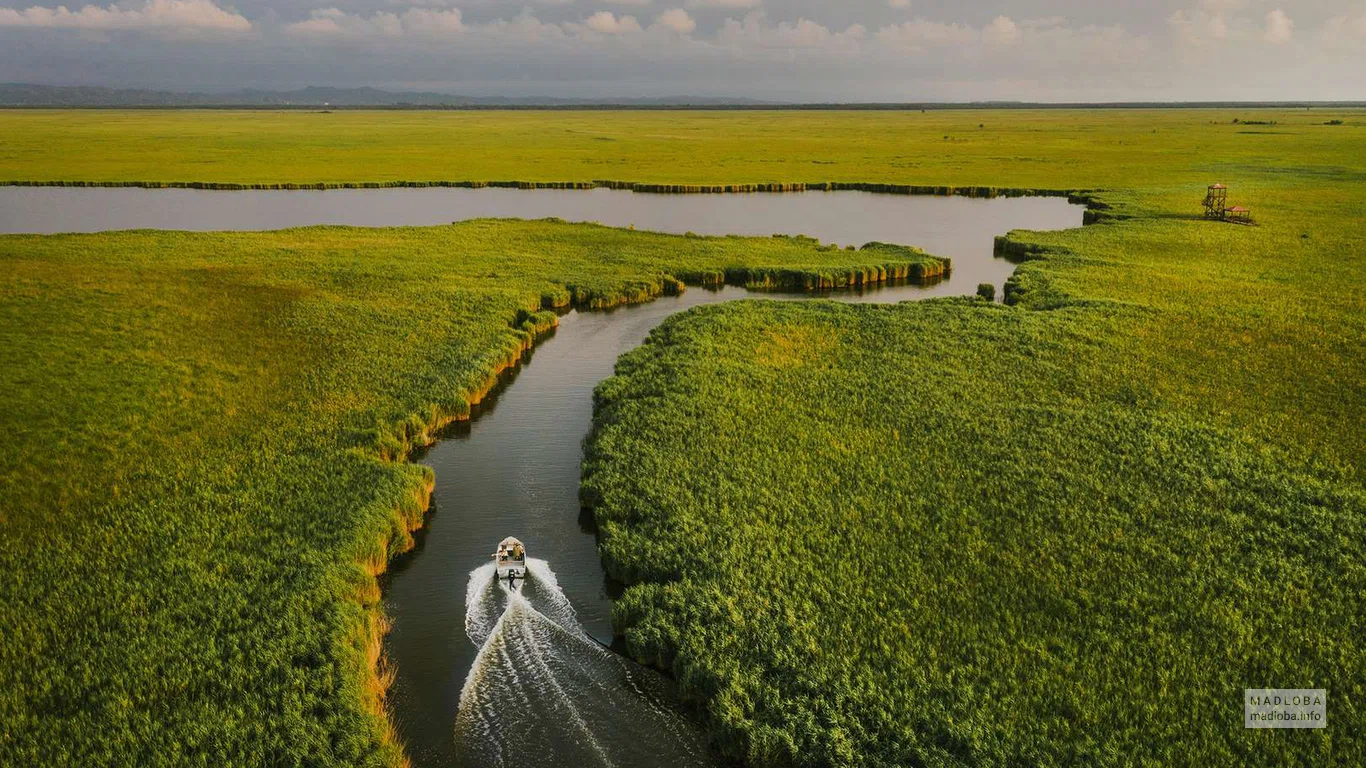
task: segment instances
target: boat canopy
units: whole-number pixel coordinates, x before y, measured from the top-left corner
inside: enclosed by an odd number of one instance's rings
[[[499,543],[496,557],[500,563],[509,562],[525,562],[525,548],[521,541],[513,537],[507,537]]]

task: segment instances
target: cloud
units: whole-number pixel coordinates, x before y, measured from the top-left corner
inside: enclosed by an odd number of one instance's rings
[[[1197,46],[1205,44],[1208,40],[1220,40],[1226,38],[1228,33],[1227,24],[1222,14],[1218,13],[1212,14],[1202,9],[1177,10],[1168,17],[1168,26],[1184,44]]]
[[[501,43],[517,43],[530,45],[552,40],[558,40],[566,38],[565,29],[558,25],[543,22],[525,10],[517,16],[510,19],[499,19],[471,28],[472,32],[485,39],[491,39]]]
[[[1066,26],[1067,22],[1066,18],[1059,16],[1052,16],[1050,17],[1036,18],[1024,20],[1018,23],[1022,28],[1033,30],[1039,30]]]
[[[465,30],[461,10],[455,9],[444,11],[427,8],[414,8],[404,13],[401,17],[401,21],[406,29],[418,29],[430,34],[445,35],[457,34]]]
[[[177,88],[291,87],[320,82],[516,95],[599,94],[619,86],[635,95],[666,93],[726,94],[825,100],[1020,98],[1076,99],[1253,98],[1358,98],[1366,92],[1354,73],[1366,64],[1366,7],[1357,0],[1315,0],[1316,9],[1288,0],[1162,0],[1160,13],[1131,14],[1106,26],[1080,26],[1063,10],[1079,0],[1030,0],[1002,5],[1009,14],[970,16],[966,5],[922,0],[864,0],[842,3],[744,0],[168,0],[0,0],[0,27],[68,27],[95,30],[77,35],[46,35],[0,28],[0,71],[11,79],[60,80]],[[99,29],[165,29],[158,39],[102,48]],[[27,33],[54,55],[26,56],[34,47],[8,45]],[[175,47],[161,41],[187,38],[236,41]],[[249,34],[195,36],[186,29],[250,30]],[[1245,78],[1199,77],[1209,71],[1246,73]],[[1086,18],[1106,18],[1107,5],[1087,9]],[[47,7],[5,9],[4,4]]]
[[[1041,58],[1062,73],[1076,71],[1078,66],[1092,66],[1101,76],[1110,71],[1120,71],[1131,74],[1141,71],[1151,63],[1151,44],[1147,37],[1134,34],[1121,25],[1100,26],[1092,25],[1077,27],[1049,23],[1043,26],[1021,23],[1021,39],[1030,54]]]
[[[441,10],[430,8],[412,8],[400,14],[377,12],[367,17],[343,12],[335,7],[311,11],[308,19],[284,25],[284,33],[298,37],[354,40],[377,38],[395,38],[409,36],[433,39],[448,39],[466,32],[460,9]]]
[[[1230,38],[1230,19],[1236,20],[1238,11],[1246,6],[1246,0],[1201,0],[1192,8],[1176,11],[1168,17],[1168,26],[1182,42],[1189,45],[1200,46],[1213,41],[1221,41]]]
[[[757,7],[762,4],[762,0],[689,0],[688,7],[693,8],[714,8],[737,9],[749,9]]]
[[[1061,82],[1076,83],[1080,78],[1079,72],[1096,72],[1098,78],[1137,72],[1149,64],[1150,43],[1145,37],[1132,34],[1123,26],[1069,26],[1064,18],[1053,17],[1016,22],[1008,17],[1000,16],[980,28],[954,23],[945,23],[918,18],[903,23],[884,26],[872,34],[876,44],[882,47],[877,60],[890,61],[897,57],[909,60],[919,56],[919,70],[925,72],[941,70],[944,78],[994,74],[997,86],[1003,83],[1001,61],[1009,61],[1010,72],[1046,73]]]
[[[106,31],[117,30],[138,30],[214,32],[244,32],[252,29],[252,23],[236,12],[223,9],[209,0],[147,0],[139,7],[100,6],[88,5],[74,12],[63,6],[55,8],[35,6],[23,10],[0,8],[0,27],[24,27],[65,28]]]
[[[1003,16],[998,16],[982,30],[982,37],[984,41],[990,44],[1006,45],[1018,42],[1021,37],[1020,29],[1010,18]]]
[[[806,18],[799,18],[792,22],[772,23],[763,11],[756,11],[749,14],[742,20],[727,18],[716,34],[716,42],[733,50],[768,49],[813,49],[846,50],[853,47],[866,35],[866,28],[858,24],[851,25],[842,32],[836,32],[817,22]]]
[[[1263,42],[1278,45],[1289,43],[1293,36],[1294,22],[1282,9],[1277,8],[1266,13],[1260,25],[1255,17],[1242,13],[1247,4],[1245,0],[1202,0],[1193,7],[1175,12],[1168,17],[1168,26],[1180,42],[1193,48],[1226,41],[1241,43]]]
[[[378,46],[400,38],[417,42],[442,43],[458,38],[470,43],[501,46],[516,45],[530,48],[555,42],[594,41],[599,43],[612,38],[632,38],[646,32],[634,16],[615,14],[609,11],[597,11],[579,21],[556,23],[543,22],[527,10],[510,19],[498,19],[481,23],[467,23],[458,9],[447,10],[417,7],[398,13],[380,11],[367,15],[348,13],[336,8],[311,10],[308,18],[284,25],[285,33],[294,37],[322,42],[333,41],[365,42]],[[668,37],[668,29],[685,30],[691,19],[680,10],[677,14],[665,13],[661,18],[660,34]]]
[[[1264,38],[1267,42],[1278,45],[1289,42],[1293,35],[1294,22],[1282,9],[1276,9],[1267,13],[1265,19],[1265,31]]]
[[[624,16],[618,17],[608,11],[598,11],[583,21],[583,27],[594,32],[609,35],[619,35],[641,31],[641,27],[635,18],[631,16]]]
[[[970,27],[954,23],[944,23],[922,19],[915,19],[903,23],[881,27],[875,34],[877,40],[893,47],[912,50],[922,50],[928,47],[943,45],[962,45],[978,41],[978,33]]]
[[[689,34],[696,30],[696,22],[686,11],[680,8],[675,8],[666,11],[660,15],[656,22],[657,25],[680,34]]]
[[[1339,16],[1329,19],[1323,26],[1320,35],[1325,43],[1335,46],[1350,45],[1354,43],[1366,43],[1366,12],[1357,17]]]

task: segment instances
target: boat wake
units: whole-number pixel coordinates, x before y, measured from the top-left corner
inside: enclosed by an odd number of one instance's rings
[[[456,744],[466,766],[670,766],[687,767],[712,765],[701,734],[676,709],[670,681],[607,650],[581,629],[573,609],[545,561],[528,558],[527,577],[514,588],[495,578],[492,562],[471,572],[467,590],[466,634],[480,649],[462,690],[455,726]]]

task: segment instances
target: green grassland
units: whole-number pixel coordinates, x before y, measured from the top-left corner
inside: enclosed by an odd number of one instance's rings
[[[1013,233],[999,248],[1028,258],[1007,287],[1012,307],[961,299],[886,307],[746,303],[694,310],[667,322],[601,386],[582,493],[596,509],[609,571],[631,584],[615,616],[633,656],[674,669],[686,693],[701,703],[724,751],[751,765],[1356,765],[1366,761],[1366,653],[1360,626],[1366,610],[1366,495],[1362,486],[1366,415],[1366,165],[1359,136],[1329,154],[1288,149],[1276,165],[1243,165],[1235,187],[1255,194],[1260,227],[1241,227],[1197,219],[1198,186],[1178,201],[1167,186],[1101,193],[1114,204],[1093,227],[1058,233]],[[1324,732],[1245,731],[1241,691],[1260,686],[1328,688],[1332,723]],[[1232,168],[1231,149],[1203,160],[1206,175]]]
[[[620,363],[617,377],[602,385],[583,492],[596,509],[609,571],[632,585],[614,615],[636,659],[673,669],[686,695],[701,703],[724,751],[748,765],[1356,765],[1362,762],[1366,661],[1360,626],[1366,595],[1366,492],[1345,473],[1291,460],[1285,453],[1166,401],[1126,366],[1127,307],[1022,312],[961,301],[887,307],[746,302],[685,313]],[[1242,691],[1265,683],[1330,690],[1332,725],[1323,732],[1247,732],[1242,725]]]
[[[1352,164],[1348,146],[1360,145],[1366,114],[1356,111],[1181,110],[849,112],[485,112],[129,110],[24,110],[0,112],[0,181],[271,183],[349,183],[414,181],[633,182],[679,184],[855,182],[1074,189],[1079,187],[1144,188],[1210,180],[1251,181],[1264,168],[1309,163],[1323,171]],[[1234,118],[1274,122],[1270,127],[1234,124]],[[1322,125],[1335,118],[1345,125]]]
[[[730,113],[0,112],[0,179],[19,181],[293,184],[429,181],[688,184],[851,183],[1099,190],[1098,225],[1058,234],[1017,233],[1004,248],[1028,257],[1011,285],[1012,308],[965,301],[878,308],[727,306],[671,322],[604,387],[585,489],[603,523],[607,563],[634,584],[620,611],[633,653],[675,667],[686,690],[704,704],[723,748],[759,764],[893,763],[904,758],[975,763],[1361,762],[1366,675],[1360,643],[1366,311],[1366,121],[1359,112],[1137,112]],[[384,683],[375,576],[420,521],[432,477],[402,457],[443,421],[458,417],[552,320],[540,307],[575,300],[598,307],[678,289],[677,280],[844,281],[929,262],[917,252],[839,252],[794,239],[685,238],[555,223],[476,222],[452,227],[381,230],[314,228],[267,234],[131,233],[0,238],[0,456],[0,638],[0,764],[394,764],[402,758],[379,714]],[[1330,688],[1329,730],[1242,734],[1237,707],[1243,685]],[[1196,219],[1204,185],[1218,180],[1255,211],[1257,228]],[[721,570],[727,556],[751,557],[762,578],[731,581]],[[1250,128],[1230,121],[1251,116],[1277,124]]]
[[[829,282],[939,263],[907,249],[839,250],[805,240],[677,237],[558,222],[477,221],[449,227],[394,229],[306,228],[273,233],[188,234],[146,231],[90,235],[8,237],[0,241],[0,314],[4,508],[0,516],[0,559],[7,576],[0,590],[0,712],[2,765],[223,764],[393,765],[399,755],[379,716],[378,635],[383,629],[374,577],[392,554],[408,547],[426,506],[431,471],[400,459],[443,423],[469,415],[469,407],[556,316],[545,304],[608,306],[677,289],[679,277],[702,283],[724,270],[737,279],[806,274]]]

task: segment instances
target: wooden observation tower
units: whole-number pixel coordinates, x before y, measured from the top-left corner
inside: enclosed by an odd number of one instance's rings
[[[1207,194],[1203,204],[1205,209],[1205,218],[1223,220],[1227,202],[1227,187],[1222,184],[1215,184],[1208,187]]]
[[[1250,209],[1240,206],[1228,207],[1227,202],[1227,187],[1222,184],[1215,184],[1207,187],[1207,195],[1203,202],[1206,219],[1232,222],[1242,224],[1252,224]]]

